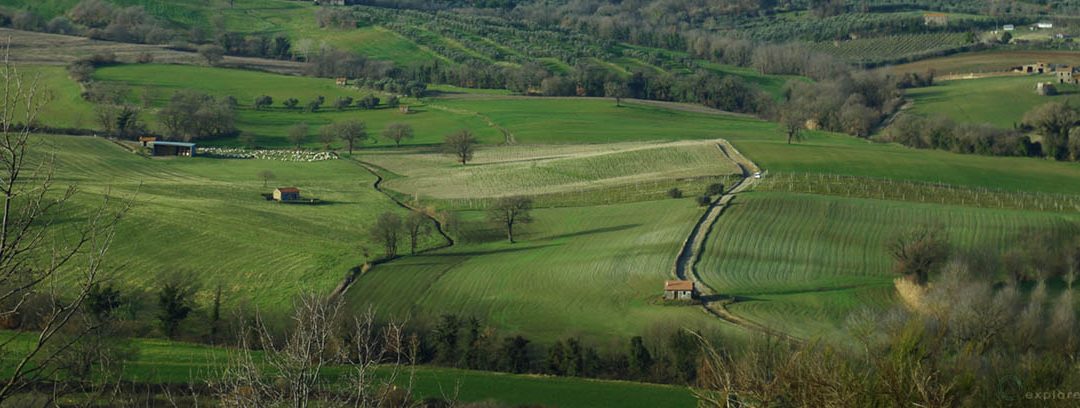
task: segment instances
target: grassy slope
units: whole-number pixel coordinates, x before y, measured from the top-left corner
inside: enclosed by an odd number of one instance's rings
[[[519,143],[605,143],[629,141],[707,139],[739,137],[766,136],[770,130],[777,129],[774,125],[754,119],[735,115],[711,115],[670,110],[651,106],[629,103],[617,108],[612,101],[607,99],[559,98],[527,98],[478,97],[470,98],[438,100],[434,103],[452,108],[482,113],[511,131]]]
[[[413,389],[418,398],[443,398],[456,393],[456,400],[460,402],[493,401],[500,404],[517,406],[536,405],[581,408],[606,406],[615,407],[694,407],[696,402],[689,389],[681,387],[617,381],[592,380],[579,378],[520,375],[421,366],[412,371],[406,367],[397,383],[404,386],[409,380],[409,375],[413,374]],[[229,361],[231,350],[224,348],[152,339],[136,339],[131,344],[138,351],[134,359],[124,366],[124,380],[140,383],[158,384],[163,383],[202,383],[216,378],[219,369]],[[329,366],[324,374],[332,378],[344,377],[350,373],[351,368],[347,366]],[[389,371],[383,370],[375,375],[386,375]],[[0,372],[7,368],[0,364]]]
[[[588,99],[487,97],[440,100],[434,103],[471,111],[479,111],[511,131],[520,143],[602,143],[622,141],[705,139],[724,138],[732,141],[742,152],[764,168],[776,172],[824,173],[938,182],[999,189],[1067,193],[1080,193],[1080,165],[1025,158],[1000,158],[913,149],[891,144],[879,144],[844,135],[825,132],[806,132],[806,141],[788,145],[778,125],[746,117],[674,111],[650,106],[630,105],[618,108],[608,100]]]
[[[96,205],[98,195],[106,189],[126,197],[138,191],[136,206],[121,226],[111,254],[119,279],[129,285],[154,288],[165,278],[188,275],[208,289],[222,283],[227,303],[245,302],[272,308],[288,305],[294,296],[305,290],[327,293],[341,281],[349,268],[364,262],[360,247],[373,245],[366,241],[365,224],[382,211],[404,212],[372,188],[373,176],[351,162],[341,160],[310,163],[296,163],[258,160],[190,159],[144,159],[102,139],[52,136],[39,139],[42,144],[36,150],[57,153],[57,175],[62,184],[77,183],[84,192],[79,204]],[[266,168],[276,174],[275,184],[300,186],[304,194],[328,201],[320,206],[282,205],[266,201],[258,194],[270,191],[256,175]]]
[[[93,128],[97,127],[94,117],[94,105],[81,98],[81,87],[69,78],[65,68],[52,66],[22,66],[16,68],[21,76],[29,80],[37,80],[39,86],[47,91],[51,99],[39,116],[39,121],[48,125],[58,127],[83,128]]]
[[[1080,217],[1071,215],[978,209],[963,207],[776,193],[750,193],[739,196],[712,230],[699,268],[702,278],[721,293],[748,297],[760,301],[734,306],[735,311],[804,333],[833,328],[857,307],[887,304],[891,293],[891,261],[883,243],[892,235],[912,226],[941,224],[958,250],[986,247],[997,250],[1007,247],[1026,229],[1069,224],[1080,221]]]
[[[376,137],[389,122],[402,122],[412,125],[417,137],[405,143],[426,144],[441,142],[444,135],[455,130],[465,128],[473,130],[482,142],[502,142],[502,134],[474,116],[451,113],[427,108],[408,101],[404,103],[416,106],[411,114],[403,115],[395,109],[380,109],[368,111],[351,108],[345,111],[337,111],[330,104],[339,97],[347,96],[358,99],[371,92],[336,86],[332,79],[297,77],[230,69],[175,65],[124,65],[99,69],[94,75],[97,80],[125,85],[133,89],[133,97],[141,95],[142,89],[150,89],[154,107],[163,106],[174,92],[184,89],[196,89],[219,97],[235,96],[241,104],[237,125],[242,131],[255,134],[260,145],[283,147],[288,145],[285,136],[289,126],[299,123],[306,123],[311,126],[308,147],[320,146],[315,139],[318,127],[336,121],[357,118],[366,122],[371,135]],[[327,99],[322,110],[315,114],[284,110],[281,104],[286,98],[298,98],[303,106],[320,95]],[[256,111],[250,106],[256,97],[264,94],[273,97],[275,106],[269,110]],[[144,114],[144,118],[156,123],[153,114]],[[378,93],[383,100],[388,96]]]
[[[364,119],[375,134],[390,121],[407,121],[416,128],[417,138],[409,143],[421,144],[438,142],[444,133],[456,128],[471,128],[484,142],[502,142],[501,133],[488,125],[481,115],[510,130],[519,143],[599,143],[604,142],[727,138],[762,166],[773,171],[814,172],[932,181],[996,188],[1054,192],[1080,193],[1080,168],[1074,163],[1053,163],[1035,159],[994,158],[907,149],[899,146],[874,144],[846,136],[821,132],[807,132],[807,141],[787,146],[778,125],[749,118],[676,111],[642,105],[614,106],[608,99],[514,98],[481,96],[451,99],[436,99],[429,102],[445,109],[420,106],[417,114],[405,116],[391,110],[337,112],[330,110],[315,114],[287,112],[279,108],[259,113],[243,106],[238,126],[259,136],[259,143],[284,147],[283,135],[288,125],[303,122],[316,126],[333,120],[356,118]],[[243,105],[264,92],[273,96],[279,105],[282,98],[297,97],[306,100],[320,94],[332,99],[342,95],[361,96],[364,92],[342,89],[325,80],[211,68],[181,66],[133,65],[102,69],[98,74],[101,79],[118,81],[131,85],[136,95],[143,86],[152,88],[156,104],[161,104],[174,90],[194,85],[220,96],[235,95]],[[49,79],[60,91],[56,93],[64,103],[52,109],[64,114],[47,117],[46,123],[75,123],[91,112],[90,107],[71,94],[78,88],[63,79],[61,71],[52,69]]]
[[[382,311],[423,320],[445,313],[484,317],[504,334],[521,333],[540,341],[549,341],[569,335],[579,335],[593,342],[612,342],[614,347],[622,347],[627,337],[653,327],[719,329],[728,327],[695,308],[656,305],[664,280],[669,279],[678,248],[702,211],[688,199],[580,208],[534,210],[534,223],[520,229],[517,244],[507,244],[498,231],[487,229],[482,213],[465,212],[466,239],[452,249],[382,265],[356,282],[348,294],[354,308],[370,303]]]
[[[1054,77],[1046,75],[1016,76],[946,81],[931,87],[908,90],[908,95],[915,100],[914,113],[929,116],[939,115],[948,117],[958,122],[989,123],[999,127],[1010,128],[1021,121],[1025,112],[1039,105],[1053,101],[1073,104],[1080,102],[1080,88],[1073,85],[1056,85],[1062,94],[1053,96],[1041,96],[1035,93],[1035,85],[1040,82],[1056,82]]]
[[[462,166],[449,156],[429,153],[364,155],[362,159],[405,177],[389,180],[385,186],[407,194],[418,194],[438,198],[474,198],[526,194],[535,194],[574,191],[626,184],[692,177],[742,174],[735,163],[725,158],[714,142],[675,142],[659,144],[643,144],[629,143],[609,145],[569,146],[542,146],[538,145],[483,148],[477,152],[472,166]]]

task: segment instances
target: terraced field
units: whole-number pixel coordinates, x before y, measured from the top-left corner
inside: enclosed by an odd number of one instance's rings
[[[660,306],[658,299],[665,279],[670,279],[677,252],[702,210],[689,199],[680,199],[602,206],[534,210],[534,222],[521,228],[518,244],[507,244],[501,233],[483,221],[484,212],[463,212],[460,244],[450,249],[380,265],[360,279],[349,289],[348,300],[354,309],[373,304],[381,312],[412,316],[413,320],[423,322],[444,313],[483,317],[503,333],[522,333],[545,343],[572,333],[600,345],[625,341],[626,337],[649,329],[691,327],[711,332],[734,328],[701,312],[697,307]]]
[[[83,193],[77,202],[80,207],[96,205],[105,189],[119,196],[136,196],[136,205],[121,227],[111,253],[120,280],[133,287],[151,289],[172,276],[186,276],[206,289],[222,284],[227,304],[246,303],[270,310],[288,305],[301,290],[328,293],[343,279],[349,269],[365,261],[361,247],[376,247],[367,240],[366,227],[380,212],[391,211],[404,215],[404,211],[370,187],[375,178],[355,164],[345,160],[304,163],[262,160],[192,159],[147,159],[133,154],[110,141],[88,137],[47,136],[39,138],[38,151],[56,154],[58,183],[77,184]],[[324,200],[323,205],[282,205],[267,201],[259,194],[269,193],[276,184],[300,186],[304,195]],[[265,188],[258,172],[269,169],[277,177]]]
[[[519,145],[503,147],[490,147],[479,150],[472,164],[463,167],[448,155],[427,153],[387,153],[363,155],[362,159],[403,177],[391,179],[384,186],[412,196],[439,199],[487,198],[514,195],[532,195],[591,190],[621,185],[647,183],[669,180],[742,174],[737,165],[726,158],[714,142],[627,143],[575,146],[557,146]]]
[[[967,45],[967,33],[946,33],[937,33],[913,34],[879,37],[864,38],[842,41],[811,43],[807,44],[813,49],[834,55],[839,58],[853,62],[895,60],[902,58],[914,58],[936,52],[955,49]]]
[[[943,81],[931,87],[908,90],[908,96],[916,102],[912,112],[926,116],[941,115],[958,122],[987,123],[1004,128],[1010,128],[1021,122],[1025,112],[1039,105],[1053,101],[1073,104],[1080,103],[1080,87],[1073,85],[1056,85],[1061,95],[1049,96],[1041,96],[1035,93],[1035,85],[1040,82],[1054,81],[1054,77],[1047,75],[1021,75],[962,80]]]
[[[782,328],[799,330],[806,334],[821,334],[829,328],[835,329],[849,314],[859,308],[888,304],[892,278],[890,258],[885,249],[884,242],[896,233],[921,225],[942,225],[957,251],[985,248],[1001,250],[1013,243],[1024,231],[1044,227],[1077,228],[1080,216],[1052,213],[1037,213],[796,194],[755,192],[740,195],[711,231],[698,268],[701,279],[719,293],[749,298],[747,304],[737,303],[732,310]]]

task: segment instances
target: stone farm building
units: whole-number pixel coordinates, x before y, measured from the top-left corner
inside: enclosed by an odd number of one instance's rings
[[[1050,72],[1051,68],[1049,64],[1042,62],[1036,62],[1036,63],[1022,66],[1022,72],[1030,74],[1041,74]]]
[[[1042,96],[1048,96],[1057,95],[1057,90],[1053,83],[1047,82],[1040,82],[1036,84],[1036,93]]]
[[[1057,82],[1060,84],[1078,84],[1078,81],[1080,81],[1080,68],[1068,66],[1059,66],[1056,72]]]
[[[153,156],[178,156],[191,157],[197,154],[196,144],[192,143],[160,141],[152,141],[154,142],[149,142],[151,147]]]
[[[695,287],[694,282],[685,280],[673,280],[665,282],[664,291],[664,300],[691,300],[695,295]]]
[[[948,25],[949,21],[949,16],[944,13],[926,13],[923,15],[924,19],[924,25],[931,26],[944,26]]]
[[[290,201],[299,200],[300,196],[300,190],[295,187],[282,187],[274,190],[273,195],[273,199],[276,201]]]

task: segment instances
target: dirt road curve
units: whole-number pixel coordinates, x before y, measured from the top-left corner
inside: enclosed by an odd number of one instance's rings
[[[743,172],[744,178],[730,188],[728,192],[713,201],[694,227],[682,246],[674,267],[673,274],[679,279],[693,281],[699,293],[699,298],[704,310],[711,315],[753,331],[771,334],[793,340],[797,339],[731,313],[726,307],[736,299],[722,295],[701,280],[696,269],[704,244],[717,220],[738,194],[752,187],[756,180],[754,174],[762,171],[759,167],[740,153],[728,142],[722,140],[716,145],[726,157],[739,165]]]

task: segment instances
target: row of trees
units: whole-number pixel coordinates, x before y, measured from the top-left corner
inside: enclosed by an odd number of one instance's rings
[[[387,108],[395,108],[400,104],[400,100],[396,95],[392,95],[384,101],[372,94],[368,94],[358,99],[347,96],[339,97],[332,102],[333,109],[341,111],[354,107],[363,110],[377,109],[382,102]],[[271,96],[265,95],[260,95],[254,99],[252,106],[255,110],[261,110],[269,108],[273,106],[274,100]],[[326,102],[326,98],[321,95],[307,102],[305,110],[312,113],[319,111]],[[300,110],[300,100],[296,98],[288,98],[281,101],[282,107],[289,110]]]
[[[332,143],[339,140],[345,143],[350,154],[359,145],[370,139],[366,123],[356,119],[351,119],[333,123],[320,127],[318,133],[318,141],[329,151]],[[394,142],[397,148],[404,141],[413,138],[415,134],[411,125],[404,123],[389,123],[381,134],[383,138]],[[286,139],[299,149],[309,139],[310,127],[305,123],[299,123],[289,127],[286,132]]]

